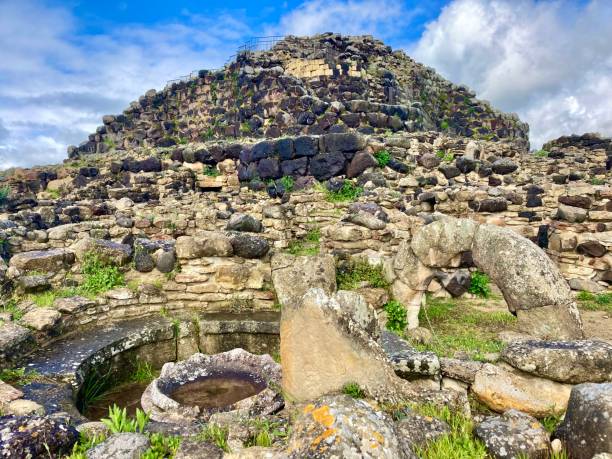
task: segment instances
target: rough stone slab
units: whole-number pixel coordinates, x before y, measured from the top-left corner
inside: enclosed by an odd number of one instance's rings
[[[34,340],[32,332],[26,328],[11,322],[0,325],[0,367],[5,366],[9,362],[16,360],[20,356],[26,353],[34,344]]]
[[[75,256],[73,252],[65,249],[52,249],[44,251],[34,251],[19,253],[15,255],[11,258],[9,263],[11,267],[14,267],[20,270],[25,271],[56,272],[74,263]]]
[[[403,418],[395,424],[395,428],[400,441],[404,446],[404,450],[411,450],[414,446],[421,447],[434,440],[451,432],[450,427],[443,421],[432,417],[424,416],[409,411],[405,413]]]
[[[550,444],[548,431],[533,417],[516,410],[509,410],[501,416],[487,418],[477,426],[474,431],[475,437],[481,440],[486,446],[488,452],[494,459],[505,459],[523,457],[534,459],[547,459],[549,455]]]
[[[510,409],[516,409],[536,417],[542,417],[562,413],[566,408],[572,386],[529,375],[524,373],[512,372],[491,364],[485,364],[481,370],[477,372],[471,389],[477,397],[491,409],[498,412],[504,412]]]
[[[38,352],[27,363],[28,370],[34,370],[45,376],[56,377],[74,382],[80,367],[84,364],[94,364],[105,360],[126,350],[145,344],[165,339],[172,339],[173,335],[172,323],[169,319],[161,318],[131,320],[85,330],[69,336],[45,347]]]
[[[443,376],[451,378],[470,384],[474,382],[477,372],[481,369],[484,364],[480,362],[469,360],[464,360],[448,358],[440,358],[440,364],[441,372]]]
[[[440,362],[437,356],[432,352],[421,352],[410,346],[410,344],[393,333],[388,331],[381,332],[381,344],[390,361],[397,375],[405,379],[411,379],[422,376],[440,376]]]
[[[20,398],[23,396],[23,392],[0,380],[0,407],[5,404],[12,401]]]
[[[88,459],[137,459],[149,448],[150,444],[148,437],[142,434],[136,433],[120,433],[112,436],[88,451],[86,455]]]
[[[575,386],[572,390],[564,420],[555,432],[553,436],[560,439],[572,459],[589,459],[600,453],[612,453],[612,382],[603,384],[583,384]]]
[[[612,380],[612,345],[602,341],[549,341],[531,340],[512,343],[505,347],[501,354],[502,359],[514,367],[526,372],[549,379],[561,382],[576,384],[588,382],[606,382]]]

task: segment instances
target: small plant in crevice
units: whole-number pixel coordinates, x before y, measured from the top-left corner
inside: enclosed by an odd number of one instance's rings
[[[319,228],[313,228],[307,232],[303,239],[293,240],[289,242],[286,250],[289,254],[297,256],[302,256],[306,255],[310,256],[317,255],[320,251],[320,240],[321,234]]]
[[[377,162],[379,167],[382,168],[386,167],[387,165],[391,160],[391,156],[388,150],[380,150],[377,152],[373,154],[375,155],[373,155]]]
[[[154,433],[149,436],[151,446],[140,457],[140,459],[169,459],[174,457],[181,443],[181,437],[175,436],[167,436],[160,433]]]
[[[33,370],[28,371],[23,367],[18,368],[10,369],[5,369],[0,372],[0,380],[8,384],[20,386],[26,385],[30,383],[41,379],[41,375],[37,371]]]
[[[326,188],[322,188],[326,196],[326,200],[329,202],[336,202],[355,201],[363,192],[363,188],[357,185],[352,181],[348,180],[344,180],[342,187],[337,191],[331,191]]]
[[[440,159],[445,162],[452,162],[454,159],[454,155],[452,152],[448,152],[444,150],[439,150],[436,152],[436,156]]]
[[[545,150],[541,149],[534,153],[534,157],[540,158],[544,158],[549,156],[549,152]]]
[[[386,328],[390,331],[397,333],[402,333],[405,329],[407,325],[407,311],[405,307],[399,302],[395,300],[391,300],[384,305],[384,309],[387,314],[387,319]]]
[[[282,422],[265,419],[257,419],[250,421],[250,429],[252,432],[247,441],[245,442],[244,447],[251,447],[255,446],[262,447],[270,447],[278,440],[285,440],[288,436],[288,431],[285,427]]]
[[[86,253],[82,264],[83,282],[79,289],[88,294],[95,295],[119,286],[124,286],[125,282],[123,274],[118,267],[110,265],[109,263],[102,259],[101,255],[93,251]]]
[[[491,294],[490,280],[487,274],[478,271],[471,273],[470,287],[469,285],[468,291],[473,294],[482,298],[489,298]]]
[[[279,180],[281,185],[285,188],[286,192],[291,193],[289,192],[293,191],[295,185],[295,181],[293,177],[291,176],[284,176]]]
[[[8,185],[6,186],[0,187],[0,205],[4,204],[7,200],[10,195],[11,191],[10,187]]]
[[[156,372],[153,368],[151,364],[148,362],[137,359],[133,364],[133,371],[130,376],[129,380],[132,382],[148,383],[154,380],[156,376]]]
[[[206,176],[212,177],[216,177],[220,175],[220,173],[217,167],[207,165],[203,167],[203,174]]]
[[[87,459],[86,452],[90,449],[101,443],[106,440],[106,436],[101,434],[99,435],[88,435],[81,432],[78,442],[74,444],[70,455],[65,457],[65,459]]]
[[[199,434],[197,438],[201,441],[209,442],[214,444],[225,452],[231,452],[228,444],[228,439],[229,431],[227,427],[222,427],[218,425],[209,423],[202,430]]]
[[[138,408],[136,410],[136,414],[135,418],[130,418],[127,414],[126,408],[120,408],[116,405],[109,407],[109,413],[108,418],[101,419],[101,422],[107,426],[111,433],[115,434],[118,433],[135,433],[133,432],[143,433],[145,428],[149,421],[149,416],[145,412]]]
[[[367,283],[370,287],[377,288],[388,288],[389,284],[384,274],[382,265],[372,265],[363,259],[346,263],[339,264],[336,270],[336,278],[339,290],[352,290],[358,288],[362,282]]]
[[[361,399],[365,398],[366,395],[364,390],[357,383],[353,382],[346,384],[342,389],[342,393],[356,399]]]

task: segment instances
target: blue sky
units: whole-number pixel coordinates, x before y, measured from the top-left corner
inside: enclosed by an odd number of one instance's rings
[[[532,145],[536,147],[546,140],[564,134],[598,131],[610,135],[612,129],[612,2],[607,0],[308,0],[280,2],[266,1],[118,1],[0,0],[0,168],[54,163],[63,160],[67,144],[79,143],[100,124],[101,115],[119,112],[148,89],[162,87],[166,81],[198,69],[220,67],[242,42],[253,36],[294,34],[303,35],[329,31],[351,34],[373,34],[395,48],[401,48],[418,61],[433,67],[450,81],[466,84],[503,111],[514,111],[531,125]]]

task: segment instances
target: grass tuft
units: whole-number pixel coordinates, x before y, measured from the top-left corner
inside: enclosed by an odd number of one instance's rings
[[[384,305],[384,309],[387,314],[387,319],[386,328],[391,331],[398,333],[402,333],[405,329],[407,325],[407,311],[405,307],[399,302],[395,300],[392,300]]]
[[[218,425],[214,424],[209,424],[203,428],[197,438],[201,441],[209,442],[214,444],[225,452],[231,452],[228,444],[228,439],[229,431],[227,427],[222,427]]]
[[[380,150],[373,155],[376,160],[377,161],[380,168],[383,168],[387,166],[387,165],[391,160],[391,156],[388,150]]]
[[[364,390],[355,382],[352,382],[345,385],[342,390],[342,393],[356,399],[361,399],[365,398],[366,395]]]
[[[339,290],[352,290],[358,288],[362,282],[366,282],[370,287],[377,288],[388,288],[390,284],[385,278],[382,265],[371,265],[366,261],[357,260],[359,261],[352,261],[342,266],[339,266],[336,271],[336,278]]]

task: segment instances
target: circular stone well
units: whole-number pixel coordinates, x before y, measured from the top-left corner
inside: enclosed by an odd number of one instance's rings
[[[212,414],[219,412],[239,412],[246,415],[272,414],[282,408],[284,401],[280,392],[281,376],[281,367],[268,355],[254,355],[240,348],[214,355],[194,354],[187,360],[175,363],[167,363],[163,366],[160,376],[149,385],[143,394],[141,400],[142,407],[155,421],[180,424],[187,424],[198,420],[207,421]]]

